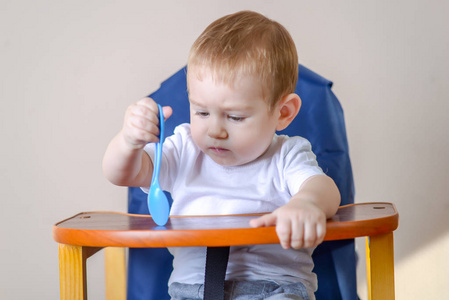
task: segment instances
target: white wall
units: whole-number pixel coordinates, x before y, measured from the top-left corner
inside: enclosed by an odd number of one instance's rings
[[[447,1],[349,1],[252,1],[246,0],[228,1],[102,1],[98,0],[66,1],[6,1],[0,4],[1,169],[0,176],[2,209],[0,215],[0,299],[58,299],[58,245],[52,240],[51,228],[54,223],[81,211],[126,209],[126,189],[112,186],[103,178],[100,166],[103,152],[109,140],[120,128],[124,111],[128,105],[156,89],[160,82],[184,65],[190,45],[207,24],[222,15],[244,9],[252,9],[263,13],[285,25],[291,32],[297,44],[301,63],[335,82],[334,90],[344,107],[355,178],[357,202],[380,201],[395,202],[400,213],[400,226],[395,235],[397,299],[448,299],[449,205],[449,139],[447,131],[449,127],[449,58],[449,6]],[[89,284],[92,299],[103,299],[102,271],[94,271]],[[102,262],[94,257],[89,271]],[[360,283],[361,296],[365,299],[365,286]]]

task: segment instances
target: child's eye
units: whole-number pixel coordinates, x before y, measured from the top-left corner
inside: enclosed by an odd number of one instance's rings
[[[229,115],[228,118],[233,121],[238,122],[240,122],[244,120],[246,118],[237,116]]]
[[[199,111],[198,110],[195,114],[201,117],[205,117],[209,116],[209,113],[207,112]]]

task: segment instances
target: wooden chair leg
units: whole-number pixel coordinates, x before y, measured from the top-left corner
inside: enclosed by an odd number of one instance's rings
[[[106,290],[106,300],[126,300],[126,264],[125,253],[126,248],[113,247],[105,248],[105,268]]]
[[[394,257],[393,238],[393,234],[391,231],[390,233],[368,237],[366,245],[367,263],[368,296],[369,300],[395,299],[394,280]]]
[[[87,287],[86,283],[87,279],[86,274],[86,260],[102,248],[98,248],[77,246],[59,244],[59,261],[60,283],[60,300],[87,300]]]

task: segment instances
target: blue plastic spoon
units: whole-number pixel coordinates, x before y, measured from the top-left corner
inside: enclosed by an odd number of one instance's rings
[[[153,172],[152,180],[150,188],[148,195],[148,207],[151,215],[154,221],[157,225],[162,226],[167,223],[169,217],[169,213],[170,209],[168,200],[166,196],[160,187],[159,182],[159,177],[161,160],[162,152],[162,146],[164,138],[164,118],[162,108],[158,103],[159,114],[160,130],[159,141],[155,147],[155,160]]]

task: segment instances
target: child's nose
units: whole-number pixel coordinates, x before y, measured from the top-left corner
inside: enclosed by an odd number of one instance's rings
[[[210,123],[209,121],[208,133],[207,131],[209,137],[216,139],[224,139],[228,137],[228,134],[225,128],[221,122],[221,121],[217,119],[211,118],[212,119]]]

